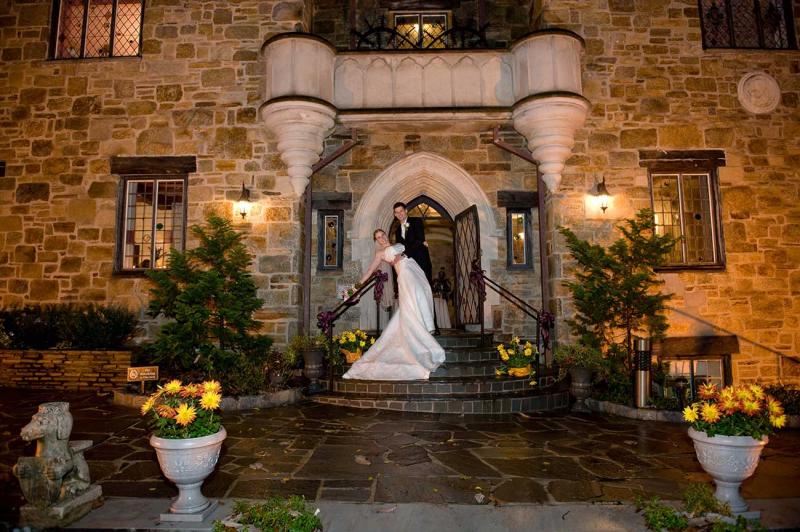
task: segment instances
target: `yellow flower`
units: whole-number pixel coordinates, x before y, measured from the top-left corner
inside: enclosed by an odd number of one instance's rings
[[[726,387],[721,390],[719,395],[721,400],[732,399],[736,398],[735,397],[734,388],[732,387]]]
[[[500,376],[505,375],[505,372],[501,369],[495,369],[495,374],[496,376]]]
[[[202,409],[209,410],[214,410],[218,408],[220,404],[221,400],[221,395],[214,391],[206,391],[202,396],[200,400],[200,405]]]
[[[375,342],[375,338],[373,337],[374,338],[370,338],[370,345],[373,345]]]
[[[502,351],[500,354],[503,361],[508,361],[509,359],[509,355],[506,351]]]
[[[782,414],[783,415],[775,416],[770,416],[770,422],[774,427],[778,428],[782,428],[786,425],[786,421],[787,421],[786,415]]]
[[[738,399],[742,401],[751,401],[755,398],[752,393],[749,389],[743,387],[736,390],[735,394]]]
[[[508,355],[513,355],[515,354],[515,350],[513,349],[511,349],[507,351]]]
[[[366,346],[366,342],[362,340],[361,342],[360,340],[359,346],[363,348],[364,347]]]
[[[784,412],[783,408],[779,401],[778,401],[772,397],[768,397],[766,405],[770,416],[781,416]]]
[[[532,355],[532,349],[530,348],[525,348],[524,351],[524,355],[527,357],[531,357]]]
[[[760,403],[756,400],[746,400],[742,402],[742,411],[746,414],[750,416],[756,415],[760,410]]]
[[[693,404],[686,407],[683,412],[684,419],[691,423],[697,422],[698,418],[697,404]]]
[[[155,403],[156,397],[154,396],[150,396],[141,407],[141,414],[144,415],[152,409]]]
[[[703,403],[701,409],[701,413],[703,420],[709,423],[716,423],[720,418],[720,412],[716,404],[710,403]]]
[[[757,385],[750,385],[750,391],[756,399],[763,399],[765,395],[764,391],[762,387]]]
[[[699,388],[698,392],[698,396],[703,399],[710,399],[716,396],[717,392],[717,388],[716,384],[710,383],[703,383]]]
[[[177,394],[182,389],[182,384],[180,380],[174,379],[166,384],[164,387],[164,392],[171,394]]]
[[[517,336],[516,336],[512,338],[512,343],[518,345],[520,341],[520,338]]]
[[[221,393],[221,384],[217,381],[206,381],[202,383],[202,387],[204,392],[210,392]]]
[[[187,426],[191,423],[196,419],[196,411],[195,407],[187,405],[186,403],[182,403],[178,406],[175,418],[176,423],[183,426]]]

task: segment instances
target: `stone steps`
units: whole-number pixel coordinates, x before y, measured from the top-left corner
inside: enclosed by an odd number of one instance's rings
[[[417,412],[468,414],[493,414],[561,409],[568,407],[568,391],[554,384],[553,376],[547,372],[537,376],[533,386],[530,378],[497,377],[494,370],[501,363],[490,334],[482,347],[479,333],[458,333],[448,332],[436,339],[444,347],[446,356],[445,363],[432,373],[429,380],[399,381],[345,380],[340,377],[348,368],[338,368],[331,383],[326,382],[327,391],[310,397],[315,402],[360,408],[373,408],[391,410]]]

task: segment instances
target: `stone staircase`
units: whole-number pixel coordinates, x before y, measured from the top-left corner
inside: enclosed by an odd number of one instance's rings
[[[550,374],[538,375],[536,379],[529,378],[495,377],[495,367],[501,363],[492,341],[485,347],[480,346],[480,338],[478,333],[448,332],[436,338],[446,351],[446,362],[436,370],[427,381],[395,381],[343,380],[340,375],[348,368],[339,369],[333,379],[331,389],[311,397],[314,402],[361,408],[372,408],[398,411],[461,414],[499,414],[551,410],[569,407],[568,390],[559,384],[552,384],[554,380]],[[539,384],[530,385],[533,379]]]

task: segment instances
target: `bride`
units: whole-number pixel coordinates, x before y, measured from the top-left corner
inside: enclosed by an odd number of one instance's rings
[[[389,380],[411,380],[428,379],[430,373],[446,360],[444,351],[429,331],[434,331],[433,304],[431,288],[423,271],[415,261],[402,255],[405,248],[402,244],[391,245],[384,230],[378,229],[372,235],[378,246],[375,258],[359,283],[364,283],[380,265],[382,261],[393,264],[397,274],[399,297],[399,306],[381,335],[363,356],[344,375],[344,379]]]

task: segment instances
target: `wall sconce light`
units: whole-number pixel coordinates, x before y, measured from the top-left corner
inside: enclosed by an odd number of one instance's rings
[[[609,200],[611,195],[608,190],[605,183],[605,178],[603,175],[602,181],[596,184],[596,189],[594,195],[597,197],[600,204],[600,208],[604,214],[609,206]]]
[[[250,190],[246,188],[244,182],[243,182],[240,196],[235,205],[235,209],[237,213],[241,215],[242,219],[245,219],[249,214],[252,206],[250,198],[251,194]]]

